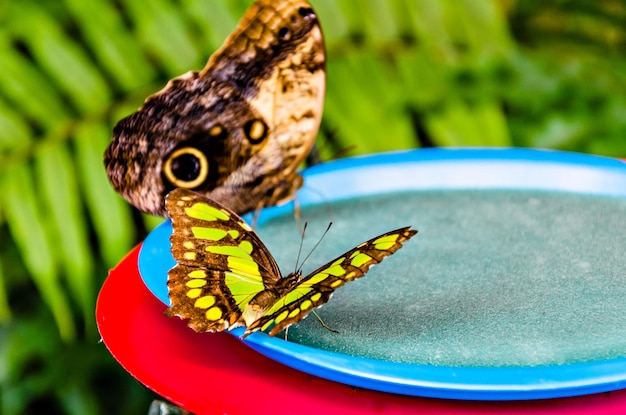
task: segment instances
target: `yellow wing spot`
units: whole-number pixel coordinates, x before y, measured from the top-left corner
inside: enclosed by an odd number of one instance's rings
[[[318,283],[322,281],[328,277],[328,275],[325,270],[322,272],[320,272],[314,275],[306,281],[307,285],[311,286]]]
[[[284,311],[278,315],[275,319],[276,324],[278,324],[286,319],[289,313],[286,309],[285,311]]]
[[[221,229],[204,227],[192,227],[191,229],[195,238],[213,241],[218,241],[222,239],[227,235],[227,231]]]
[[[379,250],[388,250],[395,245],[395,242],[388,242],[384,243],[380,243],[374,244],[374,247]]]
[[[216,300],[215,296],[209,295],[198,298],[195,302],[194,307],[202,309],[207,309],[215,304]]]
[[[340,257],[331,264],[331,268],[332,266],[336,266],[342,263],[345,259],[345,257]]]
[[[231,246],[228,245],[224,246],[207,246],[205,250],[208,252],[216,254],[225,255],[231,257],[245,258],[249,259],[250,257],[249,253],[244,251],[241,246]]]
[[[256,144],[266,136],[267,132],[267,127],[264,122],[259,120],[255,120],[250,123],[248,128],[247,133],[248,138]]]
[[[251,232],[252,230],[252,229],[246,222],[242,221],[240,221],[239,224],[242,228],[248,232]]]
[[[266,330],[274,323],[274,320],[270,320],[261,327],[261,330],[265,331]]]
[[[195,247],[194,243],[191,241],[186,241],[183,243],[183,247],[187,249],[194,249]]]
[[[298,308],[297,308],[293,310],[288,314],[289,319],[290,318],[292,318],[296,316],[300,313],[300,309]]]
[[[187,196],[183,196],[179,199],[182,201],[190,201],[192,200],[191,197]]]
[[[195,270],[190,272],[189,271],[188,276],[191,278],[206,278],[206,272],[202,270]]]
[[[338,279],[334,281],[330,284],[331,289],[332,288],[336,288],[340,286],[344,283],[344,281],[340,279]]]
[[[209,129],[209,135],[213,137],[219,136],[223,131],[223,127],[218,124],[216,124]]]
[[[310,300],[306,300],[301,303],[300,308],[303,312],[312,306],[312,302]]]
[[[205,314],[207,319],[213,321],[219,320],[222,316],[223,312],[222,311],[219,307],[215,306],[208,309]]]
[[[238,238],[240,234],[240,232],[234,229],[228,231],[228,234],[234,239]]]
[[[401,235],[397,234],[392,234],[376,239],[373,243],[374,247],[379,250],[388,250],[393,247]]]
[[[257,263],[250,259],[234,257],[230,256],[228,259],[228,266],[231,271],[235,272],[239,271],[249,275],[260,276],[259,269]]]
[[[332,266],[324,270],[325,273],[335,276],[339,276],[343,275],[347,272],[346,271],[342,266],[338,265],[332,265]]]
[[[185,283],[186,287],[191,288],[200,288],[206,285],[207,281],[204,279],[191,279]]]
[[[397,234],[390,234],[377,239],[372,243],[376,244],[392,242],[395,243],[399,237],[399,235]]]
[[[246,240],[243,240],[239,245],[239,247],[245,252],[249,254],[251,254],[253,250],[253,246],[252,243]]]
[[[195,288],[191,289],[186,293],[187,297],[191,298],[192,299],[198,298],[202,292],[202,289],[198,288]]]
[[[368,262],[372,260],[372,257],[363,253],[359,253],[351,259],[351,265],[355,266],[356,267],[360,267]]]
[[[189,208],[185,208],[185,213],[190,217],[206,221],[214,221],[218,220],[225,221],[229,219],[230,215],[222,210],[209,205],[206,203],[195,203]]]
[[[321,298],[322,294],[318,292],[310,297],[310,300],[313,302],[317,302]]]
[[[197,255],[196,254],[196,253],[192,251],[188,251],[183,254],[183,258],[187,260],[195,260]]]

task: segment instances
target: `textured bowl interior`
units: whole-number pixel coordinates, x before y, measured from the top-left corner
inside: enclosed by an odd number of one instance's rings
[[[304,188],[298,193],[302,222],[309,222],[303,252],[309,252],[331,220],[334,226],[303,266],[305,274],[326,263],[365,240],[396,227],[411,225],[420,231],[404,248],[375,267],[364,277],[341,288],[318,313],[339,334],[328,331],[312,316],[289,328],[287,342],[258,333],[249,337],[246,344],[292,367],[342,382],[386,391],[429,396],[478,399],[514,399],[565,396],[616,389],[626,381],[626,306],[623,301],[626,293],[626,167],[618,160],[561,152],[505,149],[501,150],[423,150],[343,160],[306,170]],[[300,238],[292,204],[263,210],[256,228],[285,274],[294,270]],[[155,296],[167,304],[166,273],[173,264],[169,250],[170,223],[165,223],[147,237],[138,262],[142,277]]]

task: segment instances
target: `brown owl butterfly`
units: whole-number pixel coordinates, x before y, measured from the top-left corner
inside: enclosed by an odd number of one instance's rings
[[[317,16],[306,0],[258,0],[249,8],[236,29],[226,40],[223,46],[211,56],[205,68],[199,72],[189,72],[172,80],[160,91],[149,97],[138,111],[120,121],[114,129],[114,138],[105,153],[105,164],[112,186],[135,206],[145,212],[166,217],[165,196],[175,188],[191,189],[227,206],[239,214],[289,200],[302,185],[302,178],[295,170],[311,150],[320,124],[325,88],[325,53],[322,34]]]

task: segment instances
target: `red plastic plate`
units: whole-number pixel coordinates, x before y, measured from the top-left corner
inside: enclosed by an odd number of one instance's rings
[[[174,403],[198,415],[227,414],[269,414],[296,413],[300,415],[315,414],[477,414],[481,413],[500,414],[626,414],[626,390],[577,397],[546,400],[497,402],[448,400],[403,396],[353,387],[315,377],[280,364],[254,351],[230,334],[198,334],[187,328],[182,320],[166,318],[163,314],[166,308],[144,285],[138,273],[137,260],[139,248],[135,248],[110,274],[100,292],[96,313],[98,326],[104,343],[111,353],[127,371],[149,388]]]

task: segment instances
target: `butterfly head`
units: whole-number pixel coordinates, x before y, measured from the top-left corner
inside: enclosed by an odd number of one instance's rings
[[[289,274],[284,278],[283,279],[287,284],[290,287],[296,284],[302,280],[302,271],[303,270],[299,269],[294,272]]]

